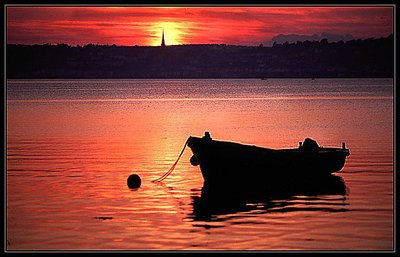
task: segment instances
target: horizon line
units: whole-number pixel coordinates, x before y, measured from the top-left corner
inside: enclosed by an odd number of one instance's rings
[[[272,47],[274,43],[281,45],[285,44],[287,42],[290,44],[295,44],[298,42],[320,42],[325,39],[328,40],[328,43],[336,43],[342,41],[345,43],[352,41],[372,39],[381,39],[388,38],[395,35],[391,33],[386,36],[376,37],[354,38],[346,41],[342,40],[329,41],[328,39],[324,38],[320,40],[309,40],[293,42],[286,41],[281,43],[273,42],[269,42],[270,44],[263,45],[265,44],[261,43],[258,45],[241,45],[237,44],[217,43],[200,43],[190,44],[192,43],[184,44],[178,44],[166,45],[166,47],[175,46],[197,46],[201,45],[226,46],[249,47],[261,47],[259,46],[268,47]],[[6,43],[6,45],[11,45],[34,46],[44,46],[48,45],[51,46],[66,45],[72,47],[82,47],[91,45],[98,46],[103,46],[126,47],[162,47],[159,45],[128,45],[106,44],[91,43],[81,44],[55,43],[30,44],[21,43]]]

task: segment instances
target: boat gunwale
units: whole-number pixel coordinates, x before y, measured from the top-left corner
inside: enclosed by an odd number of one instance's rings
[[[222,140],[207,139],[200,137],[198,137],[190,136],[188,140],[188,146],[192,149],[191,144],[193,139],[198,140],[202,140],[199,142],[212,142],[219,143],[223,144],[227,146],[231,145],[235,145],[237,147],[241,146],[242,147],[246,147],[254,149],[265,150],[273,152],[303,152],[308,151],[301,148],[302,147],[294,148],[287,148],[275,149],[254,145]],[[344,152],[346,152],[349,156],[350,154],[349,149],[347,148],[324,147],[318,146],[318,148],[314,150],[320,153]]]

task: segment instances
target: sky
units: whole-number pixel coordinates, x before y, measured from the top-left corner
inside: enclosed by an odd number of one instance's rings
[[[247,45],[271,44],[273,38],[279,35],[312,35],[326,33],[337,35],[350,35],[355,38],[386,37],[393,32],[393,7],[376,6],[372,7],[315,7],[311,6],[295,7],[184,7],[66,7],[59,6],[45,7],[31,7],[6,6],[7,44],[54,44],[85,45],[90,43],[103,45],[112,44],[128,46],[136,45],[143,46],[156,46],[161,44],[162,28],[165,32],[165,41],[167,45],[190,44],[214,44]]]

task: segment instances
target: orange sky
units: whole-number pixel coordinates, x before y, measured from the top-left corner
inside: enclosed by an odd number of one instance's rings
[[[255,45],[270,43],[271,38],[279,34],[290,34],[309,35],[327,33],[342,35],[351,34],[354,38],[385,37],[393,32],[393,18],[392,7],[225,7],[76,7],[29,7],[7,6],[7,44],[53,44],[64,43],[72,45],[84,45],[89,43],[100,44],[133,45],[159,45],[161,41],[161,30],[165,28],[166,44],[198,44],[221,43],[239,45]]]

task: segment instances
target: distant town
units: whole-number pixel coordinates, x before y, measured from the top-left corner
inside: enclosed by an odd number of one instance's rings
[[[160,46],[132,46],[98,45],[90,44],[83,46],[70,46],[66,44],[22,45],[7,45],[6,52],[6,74],[8,79],[53,78],[66,79],[134,79],[157,78],[301,78],[331,78],[394,77],[394,43],[393,34],[383,38],[355,39],[347,41],[329,42],[326,38],[319,41],[305,41],[293,43],[275,43],[271,46],[240,46],[220,44],[175,45],[169,46],[165,45],[163,36]]]

